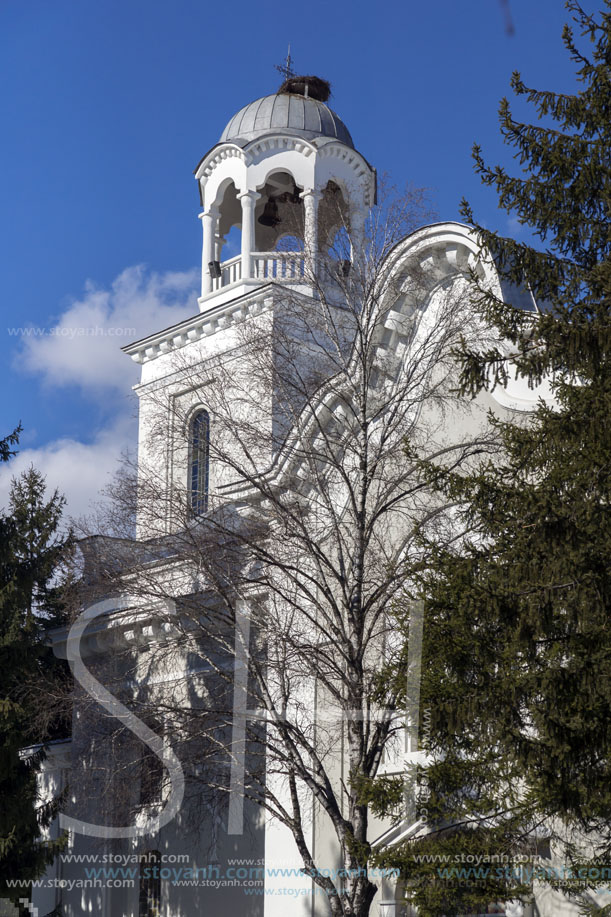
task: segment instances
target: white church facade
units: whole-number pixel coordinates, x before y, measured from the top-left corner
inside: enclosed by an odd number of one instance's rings
[[[451,394],[450,350],[468,325],[467,281],[471,270],[503,290],[470,229],[460,223],[434,223],[385,242],[369,216],[376,203],[376,172],[355,147],[347,127],[327,105],[328,86],[316,78],[289,77],[278,92],[252,102],[235,115],[195,171],[202,208],[202,282],[195,315],[123,348],[140,365],[138,465],[124,492],[137,501],[136,538],[97,536],[83,545],[88,598],[73,628],[53,634],[55,652],[71,661],[77,682],[72,739],[51,747],[43,776],[48,789],[67,789],[61,826],[69,832],[69,845],[32,898],[39,915],[113,917],[323,917],[331,913],[328,895],[302,870],[304,850],[333,877],[343,863],[336,826],[346,815],[350,727],[327,712],[341,708],[346,665],[337,666],[342,688],[334,699],[332,667],[356,638],[332,618],[336,608],[356,606],[363,596],[342,596],[341,570],[360,550],[350,504],[364,435],[377,457],[367,504],[353,512],[358,521],[376,500],[385,507],[355,582],[372,583],[363,667],[373,679],[378,659],[393,651],[390,608],[412,545],[404,527],[429,518],[443,532],[442,512],[432,513],[405,484],[403,501],[393,489],[405,474],[399,461],[406,436],[419,446],[464,455],[486,435],[486,412],[529,411],[538,396],[517,380],[467,405]],[[419,753],[396,712],[380,715],[380,750],[365,732],[377,773],[400,774]],[[548,889],[537,891],[536,905],[491,909],[508,917],[572,917],[576,912],[562,896]],[[393,876],[373,876],[378,889],[369,912],[376,917],[409,917]],[[365,837],[372,846],[393,843],[423,828],[416,814],[397,829],[370,818]],[[303,780],[307,748],[324,777]],[[288,823],[300,812],[300,842]],[[329,799],[339,800],[336,824]],[[390,212],[393,232],[403,224]],[[537,309],[524,293],[522,307]],[[360,414],[358,396],[370,398]]]

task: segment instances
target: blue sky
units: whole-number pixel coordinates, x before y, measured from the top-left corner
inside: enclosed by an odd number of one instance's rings
[[[561,0],[508,0],[515,32],[509,36],[501,0],[350,2],[281,4],[270,2],[221,4],[190,0],[4,0],[0,5],[0,61],[2,210],[0,292],[0,339],[3,400],[0,433],[9,432],[20,419],[24,427],[21,456],[0,474],[0,505],[11,473],[34,461],[68,495],[70,511],[80,514],[111,472],[120,451],[134,445],[134,405],[130,390],[138,372],[118,346],[196,312],[197,267],[201,249],[198,197],[192,170],[236,110],[257,97],[275,91],[281,80],[273,65],[283,61],[289,40],[297,71],[325,76],[332,84],[331,105],[348,125],[357,147],[380,172],[388,171],[396,183],[427,187],[440,219],[456,219],[463,194],[484,223],[508,233],[512,226],[474,174],[469,150],[476,139],[491,162],[511,163],[498,132],[496,111],[515,68],[531,86],[572,92],[575,72],[559,38],[568,15]],[[69,337],[75,326],[117,329],[114,336]],[[39,338],[16,331],[23,327],[45,329]],[[585,0],[585,9],[596,11],[596,0]]]

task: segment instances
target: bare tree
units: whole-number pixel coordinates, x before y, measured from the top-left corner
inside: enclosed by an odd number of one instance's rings
[[[330,189],[321,206],[319,245],[305,250],[298,284],[276,283],[262,288],[248,314],[234,319],[225,348],[208,354],[194,345],[173,350],[170,372],[142,393],[140,459],[113,488],[112,527],[116,532],[137,505],[138,539],[98,540],[96,589],[137,596],[141,614],[154,622],[146,649],[131,661],[143,712],[163,719],[201,799],[216,800],[229,824],[241,816],[241,798],[257,804],[291,831],[305,872],[327,897],[331,915],[367,917],[378,886],[366,873],[371,853],[370,811],[361,786],[377,774],[404,729],[405,685],[381,688],[380,672],[398,653],[392,605],[421,564],[423,535],[443,543],[456,536],[450,506],[433,497],[406,450],[455,468],[494,448],[481,407],[458,403],[454,391],[454,350],[462,337],[478,335],[470,310],[467,250],[414,231],[424,212],[419,192],[383,197],[359,235],[339,190]],[[209,462],[209,482],[191,480],[193,445],[193,416],[199,405],[210,419],[200,460]],[[311,844],[311,807],[334,843],[340,870],[331,874]],[[146,688],[161,671],[173,671],[173,690]],[[173,615],[159,611],[169,598],[177,605]],[[193,672],[205,667],[207,681]]]

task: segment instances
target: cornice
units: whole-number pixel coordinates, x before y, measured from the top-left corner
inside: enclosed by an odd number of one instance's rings
[[[293,150],[307,157],[320,152],[315,144],[302,137],[295,137],[279,134],[270,133],[251,141],[245,148],[245,152],[247,156],[247,165],[251,164],[254,158],[261,153],[268,152]]]
[[[202,160],[199,164],[195,172],[196,179],[208,178],[219,163],[227,159],[236,158],[247,164],[247,156],[244,150],[235,144],[231,143],[226,143],[214,147]]]
[[[216,334],[249,317],[261,314],[269,310],[273,304],[273,289],[277,286],[271,282],[250,292],[198,314],[175,325],[121,348],[127,354],[136,362],[140,364],[151,361],[166,353],[180,349],[188,344]]]
[[[247,167],[252,164],[256,156],[264,152],[283,151],[293,150],[307,157],[319,152],[326,147],[319,147],[304,138],[288,136],[280,133],[270,133],[254,140],[243,147],[231,142],[220,144],[212,148],[210,152],[203,157],[195,171],[196,179],[206,181],[221,162],[231,158],[236,158],[243,162]]]
[[[231,142],[216,145],[203,157],[195,171],[196,179],[206,181],[220,163],[228,159],[237,158],[247,167],[251,165],[257,157],[264,153],[273,152],[295,151],[307,158],[313,155],[322,158],[334,157],[343,160],[353,168],[359,178],[366,177],[375,171],[360,153],[338,140],[327,139],[322,143],[280,133],[271,132],[251,141],[243,147]]]
[[[350,165],[354,170],[358,177],[364,177],[373,172],[372,168],[365,158],[357,151],[338,141],[331,141],[318,149],[318,155],[322,158],[334,157],[340,159]]]

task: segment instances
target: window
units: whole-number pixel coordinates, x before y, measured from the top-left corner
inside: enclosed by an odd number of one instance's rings
[[[208,501],[209,455],[209,416],[207,411],[199,410],[192,419],[189,429],[189,494],[190,510],[194,516],[201,515],[207,511]]]
[[[161,861],[161,855],[159,851],[149,851],[140,858],[139,899],[139,917],[160,917],[161,909],[161,879],[160,875]]]
[[[164,768],[161,760],[147,745],[143,744],[140,765],[140,805],[145,806],[159,804],[162,800]],[[161,721],[155,718],[145,718],[146,725],[159,736],[163,735],[163,725]]]

